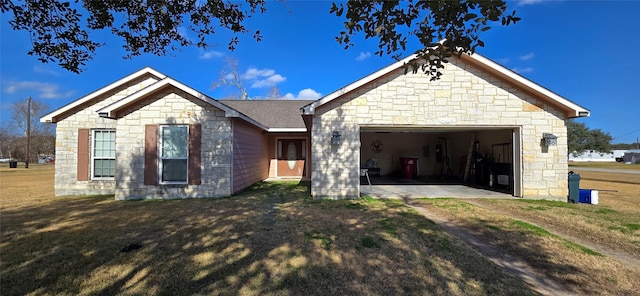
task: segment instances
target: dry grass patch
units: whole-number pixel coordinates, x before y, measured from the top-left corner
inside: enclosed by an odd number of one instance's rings
[[[480,199],[471,201],[483,209],[457,200],[434,200],[430,204],[458,220],[461,226],[477,232],[486,238],[515,254],[546,274],[568,283],[573,287],[583,287],[583,292],[590,293],[603,290],[599,293],[615,294],[624,293],[634,294],[640,281],[640,272],[637,267],[624,265],[619,261],[599,254],[574,242],[551,234],[548,230],[581,240],[588,245],[597,245],[614,251],[619,258],[629,258],[633,260],[640,259],[640,175],[619,173],[580,171],[576,169],[582,178],[580,187],[600,190],[600,205],[570,204],[562,202],[523,200],[494,200]],[[571,267],[576,270],[566,269],[562,267]]]
[[[19,207],[26,206],[30,204],[45,202],[49,201],[52,197],[54,193],[54,181],[53,177],[54,169],[54,165],[37,165],[31,164],[29,169],[25,169],[23,165],[16,168],[10,168],[5,163],[0,168],[0,210],[9,207]]]
[[[562,202],[523,200],[477,200],[476,202],[498,211],[506,212],[558,233],[563,233],[575,237],[579,237],[589,242],[605,246],[616,251],[627,253],[636,259],[640,259],[640,174],[629,174],[583,171],[575,171],[581,175],[580,188],[599,189],[599,205],[577,204],[569,204]]]
[[[631,295],[637,293],[637,284],[640,280],[640,269],[626,265],[622,262],[605,256],[572,241],[551,233],[542,227],[503,215],[495,211],[476,206],[462,200],[450,199],[427,199],[418,201],[420,204],[455,220],[456,225],[484,238],[487,242],[504,250],[505,255],[520,259],[544,275],[561,284],[568,290],[580,294],[607,294],[611,295],[622,294]],[[558,210],[557,215],[569,215],[573,221],[580,218],[584,215],[588,215],[580,205],[572,205],[564,203],[537,202],[533,201],[525,202],[514,201],[524,211],[534,211],[544,215]],[[512,211],[501,205],[512,203],[507,200],[495,200],[490,203],[517,217],[522,212]]]
[[[615,169],[636,170],[640,170],[640,164],[627,164],[620,162],[569,162],[569,170],[578,170],[582,167],[591,168],[598,168]]]
[[[3,192],[0,217],[2,266],[0,277],[3,295],[74,295],[78,294],[171,295],[215,294],[252,295],[325,295],[330,294],[391,295],[408,294],[467,295],[534,294],[521,282],[508,275],[458,240],[447,235],[435,224],[397,201],[362,200],[316,201],[308,199],[308,183],[259,183],[237,196],[221,199],[164,200],[144,201],[116,201],[111,197],[52,197],[50,186],[33,186],[43,191],[20,196],[22,186]],[[40,182],[51,182],[52,170],[42,167],[23,175],[2,174],[2,185],[23,182],[25,187]]]

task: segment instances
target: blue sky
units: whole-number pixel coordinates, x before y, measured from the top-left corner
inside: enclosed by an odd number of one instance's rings
[[[346,50],[335,41],[335,37],[342,28],[342,20],[329,14],[330,1],[289,1],[269,4],[267,14],[254,16],[248,24],[250,29],[259,29],[264,38],[257,43],[249,35],[240,37],[241,42],[233,53],[226,49],[228,34],[215,35],[221,46],[205,51],[195,48],[184,48],[171,56],[161,57],[145,55],[129,59],[122,59],[125,54],[120,43],[104,33],[100,35],[107,44],[98,50],[97,54],[80,75],[68,72],[53,64],[42,64],[34,57],[26,55],[30,45],[27,33],[12,31],[7,24],[8,17],[2,14],[0,45],[0,124],[4,127],[10,123],[12,103],[28,96],[43,101],[54,110],[145,66],[150,66],[163,73],[215,98],[223,98],[229,94],[228,90],[211,86],[220,79],[220,71],[226,66],[225,59],[230,57],[238,61],[238,72],[245,77],[245,84],[250,96],[266,96],[273,85],[289,98],[314,99],[327,94],[393,62],[390,56],[374,56],[377,46],[376,40],[364,40],[361,36],[355,40],[356,46]],[[635,20],[640,12],[640,1],[561,1],[525,0],[508,2],[522,19],[518,24],[506,27],[496,26],[481,35],[486,45],[479,53],[511,69],[568,99],[591,110],[591,117],[578,120],[591,128],[598,128],[613,135],[613,143],[632,143],[640,136],[640,94],[638,90],[640,61],[635,52],[640,46],[640,40],[637,36],[640,26]],[[413,42],[403,56],[411,54],[419,45]]]

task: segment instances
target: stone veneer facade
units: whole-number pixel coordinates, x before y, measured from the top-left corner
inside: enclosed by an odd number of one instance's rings
[[[116,89],[92,100],[86,104],[78,107],[79,110],[72,114],[62,118],[56,123],[56,153],[55,176],[55,196],[68,195],[106,195],[115,193],[115,180],[98,180],[78,181],[78,129],[116,129],[116,121],[112,119],[104,118],[99,117],[96,111],[106,106],[138,91],[159,80],[157,77],[148,75]]]
[[[225,117],[225,112],[175,88],[168,88],[163,92],[152,95],[147,100],[142,100],[129,109],[129,114],[118,114],[116,133],[116,177],[117,187],[115,191],[115,199],[148,198],[163,198],[167,199],[186,198],[218,197],[231,195],[231,157],[232,133],[231,120]],[[144,185],[145,124],[167,125],[172,124],[201,124],[202,133],[200,166],[202,183],[198,185]]]
[[[118,114],[119,119],[101,118],[96,111],[140,90],[160,80],[153,76],[146,76],[103,95],[73,110],[74,113],[58,120],[56,126],[56,152],[55,195],[106,195],[115,194],[115,199],[148,198],[180,198],[229,196],[231,192],[231,145],[232,133],[231,120],[225,117],[224,111],[218,109],[177,89],[167,88],[128,108],[126,113]],[[145,128],[146,124],[201,124],[202,129],[201,142],[201,185],[144,185],[144,152]],[[114,129],[116,133],[116,177],[112,180],[96,180],[78,181],[78,129]]]
[[[523,198],[566,200],[567,192],[567,132],[564,112],[557,108],[460,60],[452,60],[447,65],[440,80],[430,82],[430,77],[421,72],[404,74],[404,69],[400,68],[317,108],[312,120],[312,194],[314,198],[354,198],[360,195],[360,129],[367,126],[408,128],[413,127],[485,127],[489,128],[502,127],[520,131],[521,145],[521,194]],[[558,137],[558,145],[550,147],[545,152],[541,146],[542,133],[552,133]],[[329,145],[332,131],[339,131],[342,135],[342,143],[338,146]]]

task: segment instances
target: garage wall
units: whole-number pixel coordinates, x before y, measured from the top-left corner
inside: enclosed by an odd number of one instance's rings
[[[566,200],[567,190],[567,157],[565,116],[560,110],[459,60],[452,60],[446,67],[440,81],[430,81],[430,77],[422,73],[404,75],[404,69],[400,68],[366,85],[316,109],[312,127],[312,195],[317,198],[327,197],[334,198],[357,197],[359,193],[360,139],[361,127],[395,127],[400,128],[423,127],[522,127],[522,178],[523,196],[527,198],[546,198]],[[552,133],[558,136],[558,145],[545,150],[540,145],[542,133]],[[336,147],[330,144],[331,131],[339,131],[342,135],[342,143]]]

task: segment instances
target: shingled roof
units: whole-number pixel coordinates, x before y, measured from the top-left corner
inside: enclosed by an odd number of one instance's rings
[[[219,102],[228,106],[267,127],[272,131],[283,130],[281,131],[292,130],[306,129],[300,110],[303,107],[313,102],[313,100],[219,100]]]

